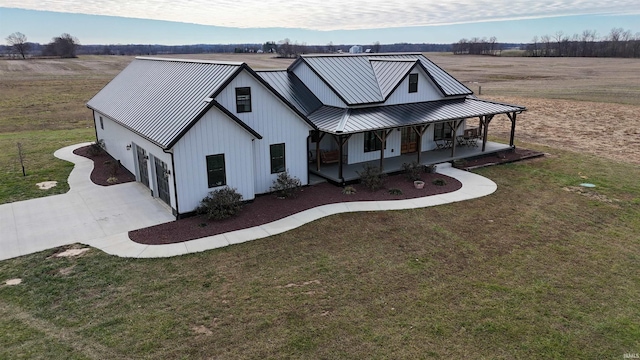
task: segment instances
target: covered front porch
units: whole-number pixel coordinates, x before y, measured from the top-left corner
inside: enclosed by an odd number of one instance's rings
[[[514,146],[489,141],[483,142],[481,139],[476,146],[464,145],[466,146],[457,146],[453,157],[451,149],[438,149],[427,151],[420,152],[420,163],[424,165],[429,165],[461,159],[490,154],[512,149]],[[340,163],[322,165],[318,171],[314,164],[310,164],[309,172],[335,183],[341,183],[354,181],[359,179],[357,172],[362,171],[365,164],[369,164],[373,166],[380,166],[380,159],[370,161],[352,164],[342,164],[342,180],[340,177]],[[418,160],[418,152],[413,152],[383,159],[383,171],[386,173],[392,173],[402,171],[402,163],[410,163]]]

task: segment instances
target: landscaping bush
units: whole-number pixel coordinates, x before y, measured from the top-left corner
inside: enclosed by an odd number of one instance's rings
[[[349,195],[354,194],[356,193],[356,189],[352,186],[345,186],[342,191],[343,194]]]
[[[219,220],[228,218],[237,215],[240,211],[242,207],[242,195],[238,193],[235,188],[225,188],[227,187],[210,192],[208,196],[203,199],[197,209],[197,213],[205,215],[208,219],[215,220]]]
[[[437,178],[433,180],[432,183],[437,186],[442,186],[446,185],[446,181],[444,179],[440,178]]]
[[[278,196],[281,197],[288,198],[295,197],[297,191],[301,186],[301,181],[296,177],[291,177],[287,170],[286,172],[279,173],[277,178],[273,182],[272,186],[269,189],[273,192],[277,192]]]
[[[103,152],[105,147],[104,140],[101,139],[91,144],[88,149],[87,152],[89,156],[95,156],[99,155]]]
[[[375,191],[379,189],[384,187],[386,176],[379,167],[368,164],[364,164],[362,172],[357,172],[361,179],[361,183],[371,191]]]
[[[405,176],[409,181],[413,181],[420,180],[421,178],[421,174],[425,172],[426,170],[425,166],[420,164],[416,161],[414,161],[410,163],[403,163],[402,166]]]
[[[396,188],[393,188],[389,189],[389,194],[392,195],[402,195],[403,193],[401,189]]]

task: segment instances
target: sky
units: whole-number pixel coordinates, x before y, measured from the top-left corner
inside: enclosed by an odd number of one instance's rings
[[[310,45],[341,44],[371,44],[377,41],[383,44],[406,42],[415,43],[453,43],[463,38],[496,36],[499,42],[530,42],[534,36],[553,35],[559,31],[569,35],[595,29],[600,36],[605,36],[613,27],[620,27],[635,34],[640,32],[640,1],[633,0],[372,0],[147,0],[0,0],[0,36],[5,37],[16,31],[24,33],[29,41],[45,43],[63,33],[69,33],[78,38],[82,44],[222,44],[260,43],[288,38],[293,41]]]

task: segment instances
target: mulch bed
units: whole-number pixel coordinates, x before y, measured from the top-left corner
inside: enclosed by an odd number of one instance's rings
[[[74,154],[90,159],[94,161],[94,167],[90,177],[92,182],[98,185],[107,186],[131,182],[136,180],[134,175],[121,165],[108,154],[104,151],[101,151],[98,155],[91,154],[90,149],[91,146],[84,146],[73,151]],[[112,177],[117,179],[111,183],[106,180]],[[115,164],[118,164],[114,177],[114,168]]]
[[[509,163],[538,157],[544,156],[544,153],[532,150],[521,148],[515,148],[476,158],[470,159],[466,159],[459,164],[454,161],[454,167],[461,169],[468,170],[494,165]]]
[[[401,174],[388,176],[386,180],[386,188],[373,193],[360,184],[353,184],[357,193],[348,195],[342,193],[343,188],[327,183],[302,187],[295,198],[287,199],[280,199],[272,193],[258,196],[252,201],[244,205],[240,215],[229,219],[214,221],[201,216],[195,216],[129,232],[129,237],[137,243],[154,245],[176,243],[266,224],[314,207],[333,203],[363,201],[375,201],[408,199],[452,192],[461,188],[462,184],[456,179],[438,173],[421,175],[425,185],[423,189],[415,189],[413,182],[409,181]],[[111,184],[106,181],[112,174],[113,158],[105,152],[95,155],[89,155],[89,146],[74,150],[75,154],[94,160],[94,168],[91,174],[91,180],[96,184],[105,186],[135,181],[135,176],[121,165],[116,173],[117,181]],[[542,153],[526,149],[518,148],[465,161],[456,167],[468,170],[480,167],[512,162],[545,155]],[[437,186],[432,183],[435,178],[445,179],[445,186]],[[400,189],[403,195],[391,195],[388,189]]]
[[[441,174],[423,174],[422,179],[425,183],[424,189],[415,189],[413,182],[409,181],[402,175],[387,176],[386,189],[381,189],[375,192],[370,191],[360,184],[351,185],[356,189],[356,193],[348,195],[342,193],[342,187],[337,186],[326,183],[303,187],[295,198],[279,199],[273,194],[268,194],[256,197],[254,201],[245,205],[238,216],[223,220],[211,221],[202,216],[196,216],[129,232],[129,236],[133,241],[143,244],[163,244],[176,243],[219,234],[241,229],[262,225],[317,206],[334,203],[361,201],[401,200],[451,192],[460,189],[462,185],[458,180]],[[437,186],[431,183],[436,177],[446,180],[446,186]],[[402,190],[402,195],[391,195],[388,190],[393,188]]]

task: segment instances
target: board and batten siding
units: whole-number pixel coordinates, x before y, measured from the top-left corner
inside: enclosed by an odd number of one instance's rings
[[[171,173],[169,176],[170,205],[172,209],[176,210],[175,197],[175,190],[173,181],[174,171],[172,167],[171,155],[163,151],[163,149],[112,120],[105,115],[94,110],[94,118],[98,140],[103,140],[105,145],[106,151],[115,159],[120,161],[122,165],[140,180],[137,164],[135,146],[139,146],[145,150],[149,156],[149,160],[147,163],[147,168],[150,180],[149,185],[150,189],[157,198],[159,192],[155,189],[156,183],[154,179],[155,175],[155,171],[153,157],[158,158],[166,164]],[[101,128],[100,117],[102,117],[104,129]],[[127,145],[132,145],[130,149],[127,149]]]
[[[293,69],[294,74],[303,82],[324,105],[326,105],[344,108],[346,105],[336,94],[308,65],[302,62]]]
[[[178,192],[179,210],[181,214],[194,211],[202,199],[206,197],[208,193],[221,187],[208,188],[208,178],[206,156],[211,155],[224,154],[225,164],[226,186],[236,189],[243,196],[243,200],[250,200],[255,198],[254,186],[253,159],[252,143],[255,141],[253,136],[218,109],[214,107],[207,112],[173,147]]]
[[[383,105],[388,105],[412,103],[419,102],[440,100],[444,98],[444,96],[423,70],[422,68],[416,67],[411,73],[418,73],[418,91],[414,93],[409,93],[409,75],[406,76],[399,85],[389,96]]]
[[[290,175],[299,178],[303,184],[308,184],[308,158],[307,139],[312,128],[291,109],[262,84],[246,71],[241,71],[216,98],[219,103],[239,118],[263,137],[263,139],[255,140],[253,145],[254,153],[254,181],[256,194],[267,193],[272,185],[278,174],[271,174],[270,145],[285,143],[285,165]],[[239,87],[251,87],[251,112],[237,113],[235,91]]]
[[[364,133],[359,133],[352,135],[347,143],[348,153],[347,163],[351,164],[380,159],[380,152],[379,150],[368,152],[364,152]],[[401,132],[394,130],[389,135],[386,140],[386,147],[384,151],[384,157],[387,158],[398,156],[400,155],[401,136]]]

